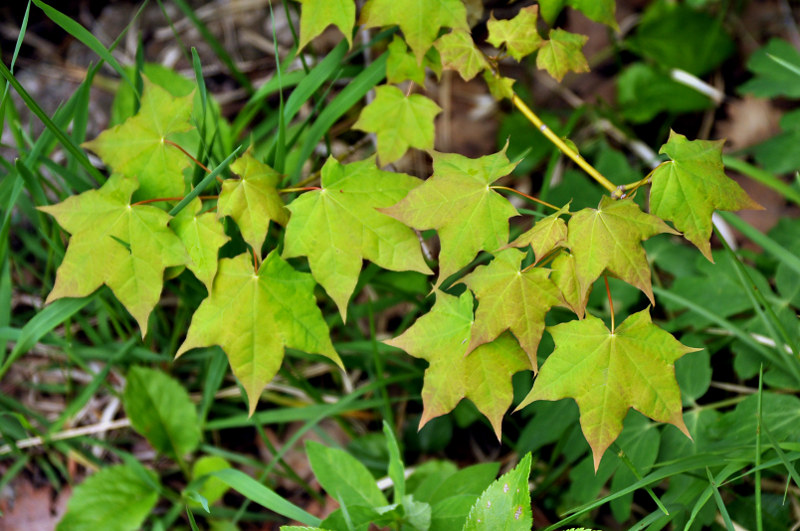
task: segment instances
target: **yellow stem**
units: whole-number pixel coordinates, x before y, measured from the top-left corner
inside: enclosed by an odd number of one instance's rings
[[[541,204],[550,208],[557,211],[561,209],[558,207],[542,200],[519,191],[509,187],[501,186],[490,186],[491,189],[497,189],[509,191],[515,193],[532,201]]]
[[[523,114],[526,118],[538,128],[559,150],[570,158],[589,175],[610,192],[614,193],[617,187],[601,174],[582,157],[570,147],[539,118],[516,94],[512,94],[511,101]]]

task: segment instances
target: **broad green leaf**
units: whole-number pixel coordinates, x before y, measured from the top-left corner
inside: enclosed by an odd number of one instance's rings
[[[509,54],[518,61],[537,50],[542,44],[542,40],[537,30],[537,22],[539,6],[534,5],[521,9],[514,18],[507,20],[498,20],[492,15],[487,23],[488,34],[487,41],[498,49],[504,44]]]
[[[403,156],[410,146],[425,150],[434,148],[434,118],[441,112],[441,108],[427,97],[417,94],[405,96],[401,90],[391,85],[376,86],[376,98],[363,109],[353,128],[368,132],[376,133],[378,146],[378,155],[381,166],[395,161]]]
[[[148,317],[159,299],[162,290],[164,270],[168,267],[186,264],[190,259],[182,243],[168,227],[169,215],[156,207],[145,205],[131,205],[131,196],[138,186],[135,180],[114,174],[99,190],[90,190],[54,205],[37,208],[52,215],[71,236],[63,261],[57,272],[55,284],[47,299],[47,303],[63,297],[85,297],[104,284],[108,285],[119,300],[137,321],[142,331],[142,336],[146,335]]]
[[[190,130],[192,126],[189,121],[192,110],[193,94],[182,97],[174,97],[166,90],[151,82],[145,77],[144,89],[139,112],[121,124],[105,131],[92,141],[86,142],[82,145],[93,151],[116,173],[137,179],[140,184],[136,199],[164,198],[182,196],[185,189],[183,171],[190,166],[191,160],[177,148],[166,143],[174,134]]]
[[[606,25],[618,31],[619,28],[615,19],[615,0],[567,0],[567,5],[582,12],[588,18],[592,20]]]
[[[320,484],[331,497],[347,507],[360,505],[375,508],[387,505],[388,501],[378,487],[372,475],[363,464],[344,450],[329,448],[314,441],[306,441],[306,451],[310,464],[316,478]]]
[[[523,248],[531,244],[537,263],[541,261],[546,255],[556,248],[566,244],[568,232],[566,223],[560,216],[569,214],[569,205],[566,205],[556,212],[548,216],[537,221],[534,226],[509,244],[510,247]]]
[[[244,239],[259,256],[267,234],[270,221],[286,226],[289,216],[276,189],[281,179],[280,175],[267,165],[258,161],[248,152],[231,164],[231,170],[241,177],[235,180],[225,180],[219,197],[217,212],[218,219],[230,215],[237,224]]]
[[[651,2],[636,28],[635,33],[627,39],[626,43],[630,49],[666,68],[679,68],[697,76],[702,76],[721,64],[735,49],[735,44],[723,25],[723,17],[694,9],[683,3],[663,1]],[[588,2],[593,0],[582,0]]]
[[[527,453],[522,460],[516,467],[493,482],[481,495],[471,509],[464,526],[464,531],[472,531],[480,529],[493,529],[511,531],[529,531],[532,527],[533,521],[531,507],[531,500],[528,482],[531,465],[531,454]]]
[[[527,357],[512,336],[506,333],[493,342],[478,347],[467,356],[473,317],[472,311],[473,299],[470,292],[466,292],[459,297],[437,292],[435,305],[431,311],[417,320],[415,324],[399,336],[384,343],[403,349],[411,355],[429,361],[429,366],[425,373],[422,393],[423,411],[420,422],[420,429],[432,418],[449,413],[462,398],[469,398],[490,421],[499,440],[502,418],[511,403],[513,396],[511,378],[514,373],[532,368]]]
[[[468,31],[460,30],[455,30],[442,36],[434,44],[441,57],[442,65],[446,68],[456,70],[465,81],[469,81],[483,70],[488,69],[489,65],[482,52],[476,47],[471,35]]]
[[[421,492],[419,496],[414,495],[419,499],[426,501],[432,505],[436,505],[450,497],[464,494],[473,496],[477,498],[491,483],[496,477],[499,470],[499,462],[486,462],[477,464],[461,469],[434,485],[430,494]]]
[[[653,173],[650,194],[650,210],[655,215],[673,222],[676,228],[683,232],[685,238],[694,244],[709,260],[713,262],[709,242],[712,229],[712,213],[716,210],[762,209],[761,205],[752,200],[737,183],[725,175],[721,157],[723,141],[690,140],[672,130],[668,141],[659,151],[668,155],[671,160],[660,165]]]
[[[747,67],[755,76],[738,87],[738,91],[742,93],[749,93],[760,98],[773,98],[777,96],[783,96],[791,98],[800,98],[800,75],[774,60],[773,56],[800,69],[800,52],[793,46],[784,40],[773,38],[763,47],[753,53],[747,62]]]
[[[545,40],[541,45],[536,60],[537,67],[546,71],[557,80],[561,81],[568,71],[579,73],[589,71],[589,66],[583,53],[582,48],[588,40],[587,36],[568,32],[561,29],[552,29],[549,35],[549,40]]]
[[[331,156],[321,170],[321,189],[302,194],[288,206],[292,214],[288,224],[285,240],[284,257],[307,256],[314,277],[335,301],[344,319],[346,319],[348,302],[357,283],[364,257],[385,269],[399,271],[411,270],[432,275],[422,256],[419,240],[413,230],[376,209],[393,205],[421,184],[420,180],[405,174],[381,171],[375,165],[374,158],[343,166]]]
[[[351,0],[295,0],[302,4],[300,23],[300,41],[298,47],[298,51],[302,49],[313,39],[320,34],[331,24],[335,25],[342,33],[352,48],[352,34],[355,23],[355,2]]]
[[[592,450],[596,470],[605,451],[621,432],[623,420],[631,406],[656,421],[670,423],[689,436],[682,417],[680,392],[675,379],[674,362],[684,354],[698,350],[683,345],[668,333],[654,325],[647,309],[630,316],[613,331],[609,331],[600,319],[588,313],[583,320],[562,323],[548,328],[557,347],[544,363],[531,391],[519,406],[518,410],[537,400],[558,400],[569,397],[575,399],[579,407],[581,428]]]
[[[191,259],[187,266],[206,287],[209,293],[212,288],[212,283],[217,271],[219,249],[231,239],[224,233],[224,228],[213,212],[199,213],[202,209],[202,201],[198,197],[183,209],[168,223],[183,243]]]
[[[617,98],[620,109],[624,117],[633,122],[638,123],[649,122],[661,112],[682,113],[707,109],[714,106],[713,101],[707,96],[672,79],[669,74],[652,65],[641,62],[636,62],[624,69],[617,78]]]
[[[443,27],[469,31],[466,10],[461,0],[440,0],[433,2],[426,0],[409,0],[401,2],[394,0],[368,0],[361,11],[359,22],[366,27],[389,26],[397,24],[403,32],[406,41],[416,56],[418,64],[422,64],[423,58]]]
[[[488,87],[493,98],[499,101],[505,99],[510,99],[514,93],[513,89],[514,79],[495,75],[490,70],[485,70],[483,73],[483,77]]]
[[[152,484],[158,484],[158,478],[155,473],[147,471],[151,481],[145,481],[137,470],[125,465],[115,465],[103,468],[75,488],[67,504],[67,511],[56,527],[56,531],[92,531],[101,529],[105,531],[134,531],[141,528],[145,520],[155,506],[159,496],[158,492],[153,489]]]
[[[606,270],[618,278],[638,288],[647,295],[653,305],[655,304],[651,284],[651,273],[641,241],[660,233],[678,234],[657,217],[643,212],[632,199],[614,200],[604,195],[597,209],[586,208],[574,214],[569,221],[567,243],[575,259],[576,273],[581,285],[581,294],[584,298],[594,281]]]
[[[273,250],[255,273],[250,255],[246,253],[231,259],[222,259],[209,297],[204,300],[193,316],[186,339],[177,352],[176,357],[193,348],[218,345],[226,352],[234,374],[242,384],[248,397],[250,415],[254,412],[263,387],[270,381],[279,369],[286,347],[326,356],[341,366],[341,360],[331,344],[328,328],[317,305],[313,292],[315,283],[309,274],[297,272]]]
[[[124,407],[134,429],[146,438],[151,445],[158,451],[181,461],[186,454],[195,450],[201,441],[200,427],[196,409],[185,388],[178,382],[162,371],[141,367],[133,367],[127,374],[123,399]]]
[[[538,367],[536,361],[538,345],[545,327],[544,318],[549,309],[560,302],[559,291],[548,278],[550,271],[542,268],[532,268],[521,272],[521,264],[526,254],[516,249],[508,249],[498,253],[489,265],[476,268],[474,272],[461,279],[475,295],[479,302],[467,353],[480,345],[493,341],[502,333],[508,329],[512,332],[527,355],[534,370]]]
[[[616,30],[619,29],[615,19],[615,4],[614,0],[539,0],[542,17],[548,24],[552,25],[560,12],[567,5],[582,12],[587,18],[607,25]]]
[[[225,459],[219,456],[209,455],[197,459],[193,464],[192,469],[192,479],[196,480],[201,477],[216,471],[231,468],[230,463]],[[207,501],[210,506],[220,500],[229,489],[228,485],[218,478],[212,476],[205,479],[198,491]],[[199,506],[196,502],[194,505]]]
[[[441,251],[439,257],[439,273],[436,286],[470,262],[480,250],[494,251],[508,242],[508,219],[519,214],[507,199],[490,188],[492,182],[510,173],[516,165],[508,162],[504,148],[501,152],[475,159],[471,159],[457,154],[432,153],[433,163],[433,175],[420,186],[411,191],[404,199],[395,205],[382,211],[418,230],[437,229],[441,242]]]
[[[395,85],[407,80],[411,80],[421,86],[425,86],[425,65],[417,63],[416,58],[408,52],[408,48],[402,38],[395,34],[392,41],[388,47],[388,56],[386,66],[386,73],[387,83]]]

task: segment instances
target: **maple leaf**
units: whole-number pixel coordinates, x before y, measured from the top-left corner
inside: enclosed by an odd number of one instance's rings
[[[469,398],[490,421],[498,438],[500,438],[502,418],[513,398],[511,376],[517,372],[532,369],[529,360],[516,341],[510,334],[503,334],[495,341],[479,347],[466,356],[473,316],[473,298],[468,290],[458,297],[437,291],[435,304],[429,313],[421,317],[401,335],[384,343],[404,350],[411,355],[430,362],[425,372],[422,393],[423,411],[419,426],[420,430],[430,419],[449,413],[462,398]]]
[[[514,18],[507,20],[498,20],[492,15],[487,23],[488,34],[487,41],[495,47],[500,48],[504,43],[508,53],[518,61],[537,50],[542,44],[542,40],[537,30],[538,4],[521,9]]]
[[[539,69],[547,70],[549,74],[560,82],[568,71],[572,71],[577,73],[589,71],[589,66],[583,53],[582,48],[589,38],[584,35],[571,33],[561,29],[552,29],[549,34],[549,40],[544,41],[541,45],[537,56],[536,63]]]
[[[175,133],[183,132],[193,128],[189,121],[192,110],[194,93],[181,97],[174,97],[166,90],[144,78],[144,88],[139,112],[121,124],[104,131],[93,140],[81,145],[96,153],[114,172],[137,179],[140,185],[136,195],[136,199],[163,198],[181,196],[185,189],[183,170],[189,167],[191,161],[181,151],[165,142]]]
[[[505,153],[507,146],[501,152],[475,159],[471,159],[458,154],[431,153],[433,160],[433,175],[420,186],[411,191],[404,199],[395,205],[381,210],[409,226],[420,230],[437,229],[441,242],[441,249],[439,257],[439,272],[436,287],[451,275],[470,262],[480,250],[496,250],[507,243],[509,230],[508,219],[519,214],[507,199],[490,188],[490,184],[501,177],[509,174],[517,164],[509,162]]]
[[[548,328],[556,345],[554,352],[545,361],[530,392],[517,408],[518,411],[537,399],[553,401],[569,397],[575,399],[579,407],[582,431],[592,450],[596,470],[605,451],[621,432],[624,418],[631,407],[654,420],[672,424],[690,437],[682,416],[680,390],[675,379],[674,362],[684,354],[700,350],[683,345],[672,336],[652,323],[648,309],[629,316],[614,332],[608,330],[601,319],[589,314],[583,320],[566,322]]]
[[[289,215],[278,193],[276,188],[281,179],[280,175],[271,168],[255,159],[250,153],[246,153],[231,164],[231,170],[242,178],[225,180],[218,200],[217,217],[231,216],[237,224],[244,239],[256,253],[260,253],[268,231],[270,220],[285,226],[288,221]]]
[[[418,64],[415,57],[408,53],[408,48],[402,38],[395,34],[392,41],[388,47],[388,55],[386,65],[386,72],[387,82],[395,85],[410,79],[422,87],[425,83],[425,66]]]
[[[298,51],[302,50],[310,41],[319,35],[330,25],[335,25],[342,33],[348,42],[349,46],[352,47],[352,33],[355,22],[355,3],[351,0],[295,0],[302,4],[300,23],[300,39],[298,47]]]
[[[658,217],[642,212],[632,199],[625,199],[616,201],[605,195],[601,200],[598,209],[587,208],[573,214],[568,224],[568,236],[567,243],[575,258],[576,273],[581,285],[581,294],[587,294],[592,284],[602,273],[605,269],[622,280],[638,288],[647,295],[653,305],[655,303],[651,286],[651,273],[641,241],[660,233],[678,234]]]
[[[564,306],[574,311],[579,318],[583,320],[590,290],[584,292],[580,281],[576,272],[576,263],[575,258],[572,254],[564,253],[560,253],[550,264],[551,273],[550,278],[553,283],[557,286],[561,294],[561,299]]]
[[[219,249],[231,239],[224,233],[224,228],[213,212],[200,213],[203,204],[199,198],[195,198],[171,220],[169,224],[183,243],[191,259],[187,266],[204,285],[210,293],[213,281],[217,271]]]
[[[424,96],[417,94],[405,96],[401,90],[391,85],[376,86],[376,98],[363,109],[353,128],[377,134],[378,156],[382,166],[391,163],[403,156],[410,146],[425,150],[434,148],[434,117],[442,111],[436,103]]]
[[[343,166],[331,156],[321,170],[321,189],[305,193],[293,201],[288,207],[292,214],[288,224],[285,239],[284,257],[307,256],[313,275],[336,303],[344,319],[346,319],[347,305],[356,285],[364,257],[383,268],[398,271],[411,270],[432,275],[422,256],[419,239],[412,229],[375,209],[392,205],[422,183],[419,179],[400,173],[381,171],[375,165],[374,158]]]
[[[722,146],[724,141],[687,140],[685,136],[672,131],[668,141],[659,151],[668,155],[671,160],[662,164],[653,171],[650,195],[650,210],[655,215],[671,221],[683,233],[685,238],[694,244],[708,260],[713,262],[709,241],[712,229],[712,213],[717,210],[764,209],[761,205],[752,200],[736,182],[725,175],[722,160]]]
[[[516,249],[507,249],[496,254],[492,262],[488,265],[479,267],[462,279],[479,301],[467,353],[478,346],[492,341],[507,329],[512,332],[527,355],[534,369],[538,367],[536,363],[537,349],[545,326],[544,321],[545,315],[552,306],[560,303],[559,290],[548,278],[550,271],[542,268],[533,268],[521,272],[521,264],[526,254]]]
[[[362,9],[359,22],[366,27],[387,26],[399,25],[407,42],[417,59],[418,64],[422,64],[423,58],[435,40],[441,28],[446,27],[468,31],[467,16],[466,10],[461,0],[438,0],[434,2],[427,0],[407,0],[400,2],[396,0],[368,0]]]
[[[273,250],[264,260],[255,274],[250,254],[245,253],[233,258],[220,260],[219,269],[209,296],[202,302],[193,316],[186,338],[176,354],[176,358],[191,349],[218,345],[225,351],[234,374],[244,387],[248,398],[250,416],[254,412],[262,389],[276,374],[283,359],[285,347],[326,356],[341,367],[342,363],[330,340],[328,328],[316,303],[313,291],[315,283],[309,274],[296,271]]]
[[[71,234],[66,253],[56,275],[55,284],[45,303],[64,297],[85,297],[105,283],[140,325],[143,338],[147,331],[147,321],[162,292],[164,270],[168,267],[186,264],[190,259],[181,241],[167,226],[170,216],[161,209],[147,205],[131,205],[130,198],[139,185],[134,179],[115,174],[99,189],[87,191],[55,205],[36,207],[42,211],[53,216],[62,228]]]
[[[483,54],[475,45],[469,32],[461,30],[455,30],[438,38],[434,45],[439,52],[444,67],[457,71],[466,82],[470,80],[481,71],[490,67]]]
[[[507,246],[521,248],[531,245],[534,252],[537,264],[546,255],[557,247],[566,242],[568,233],[566,224],[560,216],[565,214],[569,214],[569,205],[566,205],[556,212],[548,216],[537,221],[532,228],[522,234]]]
[[[513,89],[514,79],[493,74],[490,70],[484,70],[483,77],[488,87],[493,98],[499,101],[507,98],[511,99],[514,93]]]

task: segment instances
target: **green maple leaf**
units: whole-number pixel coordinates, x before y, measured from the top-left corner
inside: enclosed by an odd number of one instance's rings
[[[496,341],[478,347],[467,356],[473,317],[473,298],[468,290],[459,297],[437,291],[435,304],[430,312],[417,320],[414,325],[399,336],[384,343],[403,349],[411,355],[430,362],[425,372],[422,394],[423,413],[418,427],[422,428],[430,419],[449,413],[462,398],[469,398],[490,421],[496,434],[500,439],[502,418],[513,398],[511,376],[517,372],[532,369],[529,360],[516,341],[510,334],[503,334]]]
[[[680,390],[675,379],[674,362],[684,354],[700,350],[683,345],[672,336],[652,323],[648,309],[629,316],[615,331],[609,331],[600,319],[589,314],[582,320],[563,323],[548,328],[557,347],[543,365],[530,392],[517,409],[521,409],[535,400],[558,400],[569,397],[575,399],[579,407],[582,431],[592,450],[596,470],[605,451],[621,432],[624,418],[631,407],[654,420],[672,424],[689,436],[682,417]]]
[[[584,35],[574,34],[561,29],[552,29],[549,35],[549,39],[543,42],[538,53],[536,62],[539,69],[547,70],[549,74],[560,82],[568,71],[572,71],[577,73],[589,71],[589,66],[583,53],[582,48],[589,38]]]
[[[417,94],[406,96],[396,87],[389,85],[376,86],[376,98],[363,109],[353,128],[368,132],[376,133],[378,146],[378,156],[382,166],[395,161],[404,155],[410,146],[425,150],[434,148],[434,117],[442,111],[436,103],[424,96]]]
[[[581,282],[577,274],[575,257],[571,254],[561,252],[550,264],[551,273],[550,279],[558,288],[561,294],[561,299],[564,306],[574,311],[581,320],[584,316],[585,310],[588,300],[590,290],[583,291]]]
[[[538,4],[521,9],[514,18],[507,20],[498,20],[494,18],[493,13],[487,24],[488,33],[487,42],[498,48],[505,44],[507,52],[518,61],[537,50],[542,44],[542,40],[537,30]]]
[[[722,141],[687,140],[685,136],[671,131],[668,142],[661,148],[660,153],[666,153],[672,160],[664,163],[654,170],[650,194],[650,209],[653,214],[673,222],[676,228],[682,231],[685,237],[697,247],[707,259],[713,262],[709,242],[712,229],[712,215],[715,210],[763,209],[763,207],[751,199],[737,183],[725,175],[722,160]]]
[[[441,28],[446,27],[468,31],[467,16],[466,10],[461,0],[438,0],[434,2],[427,0],[407,0],[400,2],[396,0],[368,0],[362,9],[359,22],[366,27],[389,26],[397,24],[403,32],[406,41],[416,56],[418,64],[422,64],[423,57],[436,39]]]
[[[532,367],[536,368],[537,349],[545,327],[544,318],[549,309],[560,302],[559,291],[548,277],[550,271],[542,268],[533,268],[521,272],[521,264],[526,254],[516,249],[508,249],[498,253],[489,265],[481,266],[462,280],[475,295],[479,302],[472,331],[468,352],[480,345],[493,341],[504,331],[511,330],[530,360]]]
[[[144,78],[144,89],[139,112],[121,124],[105,131],[92,141],[86,142],[82,145],[93,151],[116,173],[137,179],[140,185],[136,195],[136,199],[163,198],[181,196],[185,189],[183,170],[189,167],[190,159],[175,147],[165,143],[174,134],[192,129],[189,119],[192,111],[193,93],[183,97],[174,97],[166,90]]]
[[[231,216],[236,222],[244,239],[256,253],[260,253],[268,231],[270,220],[285,226],[288,221],[289,215],[276,189],[281,179],[280,175],[271,168],[255,159],[250,153],[246,153],[231,165],[231,170],[242,178],[224,181],[218,201],[217,217]]]
[[[298,47],[298,51],[302,49],[313,39],[319,35],[330,25],[335,25],[342,33],[352,48],[352,31],[355,24],[355,3],[351,0],[295,0],[302,4],[300,23],[300,41]]]
[[[514,79],[493,74],[490,70],[484,70],[483,77],[488,87],[493,98],[499,101],[505,99],[511,99],[514,94],[513,88],[512,88],[515,81]]]
[[[679,234],[657,217],[643,212],[630,198],[616,201],[605,195],[601,200],[598,210],[587,208],[573,214],[568,224],[568,245],[575,258],[577,276],[581,284],[581,293],[586,294],[595,280],[607,269],[610,273],[644,292],[655,305],[651,284],[651,273],[641,241],[660,233]]]
[[[569,214],[569,205],[566,205],[553,214],[539,220],[535,223],[533,227],[521,235],[508,245],[512,247],[522,248],[531,245],[534,252],[537,263],[541,261],[543,257],[566,242],[568,233],[566,224],[560,216],[565,214]]]
[[[346,320],[347,304],[355,288],[364,258],[386,269],[398,271],[412,270],[432,275],[423,258],[418,237],[411,229],[377,209],[395,204],[422,183],[419,179],[400,173],[381,171],[375,165],[374,158],[343,166],[331,156],[321,170],[321,190],[304,193],[288,206],[292,214],[287,227],[284,252],[284,257],[307,256],[314,277],[335,301],[344,319]]]
[[[328,328],[316,303],[313,291],[315,283],[309,274],[296,271],[273,250],[265,259],[255,274],[251,255],[246,253],[230,259],[222,259],[210,294],[201,304],[193,316],[186,338],[176,354],[176,358],[190,349],[218,345],[225,351],[235,376],[239,379],[247,394],[250,414],[254,412],[262,389],[276,374],[283,359],[285,347],[323,355],[341,366],[341,361],[330,340]]]
[[[440,37],[434,44],[440,55],[444,67],[457,71],[466,82],[470,80],[481,71],[489,68],[489,64],[483,54],[475,45],[469,32],[461,30],[455,30]]]
[[[510,173],[516,165],[508,161],[504,149],[498,153],[474,159],[455,154],[432,152],[433,164],[433,175],[420,186],[414,189],[399,203],[382,211],[418,230],[437,229],[441,242],[437,287],[446,279],[471,261],[480,250],[497,250],[508,242],[508,219],[519,214],[507,199],[490,188],[492,182]]]
[[[64,297],[85,297],[104,284],[110,287],[117,298],[138,322],[144,336],[147,331],[147,320],[162,291],[164,270],[168,267],[186,264],[190,260],[183,245],[167,225],[171,217],[161,209],[147,205],[131,205],[130,198],[138,186],[136,180],[113,174],[100,189],[87,191],[55,205],[38,207],[42,211],[52,215],[71,236],[64,259],[57,272],[55,284],[47,298],[46,303]]]
[[[220,248],[231,239],[224,233],[224,228],[213,212],[200,213],[203,204],[199,198],[195,198],[171,220],[169,224],[183,243],[191,259],[187,266],[206,287],[210,293],[212,285],[218,267],[218,253]]]
[[[417,63],[416,58],[408,52],[408,48],[402,38],[395,34],[392,41],[388,47],[388,55],[386,64],[387,78],[387,82],[395,85],[410,79],[422,87],[425,83],[425,66]]]

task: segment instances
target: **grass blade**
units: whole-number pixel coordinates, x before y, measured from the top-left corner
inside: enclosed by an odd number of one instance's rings
[[[215,180],[220,173],[225,170],[232,160],[238,153],[241,149],[242,146],[238,147],[210,173],[186,196],[168,213],[172,216],[175,216],[190,202],[196,197],[201,194],[210,183]]]

